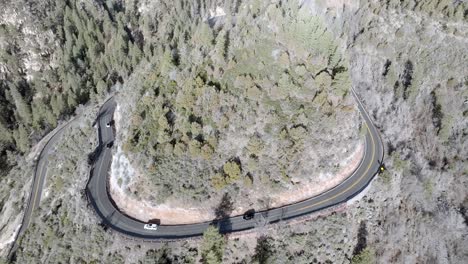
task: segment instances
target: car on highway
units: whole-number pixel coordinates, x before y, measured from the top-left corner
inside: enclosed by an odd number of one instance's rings
[[[106,122],[106,127],[110,127],[114,124],[114,120],[109,121],[107,124]]]
[[[255,210],[253,209],[249,209],[251,210],[246,211],[243,216],[244,221],[245,220],[249,220],[253,218],[254,218],[255,214]]]
[[[111,142],[107,143],[106,147],[107,145],[107,148],[111,148],[113,145],[113,141],[112,140]]]
[[[155,230],[153,231],[157,230],[158,226],[157,224],[149,223],[150,224],[145,224],[144,227],[144,229],[149,230]]]

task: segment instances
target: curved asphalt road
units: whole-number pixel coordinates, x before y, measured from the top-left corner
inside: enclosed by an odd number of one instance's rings
[[[22,237],[31,222],[31,218],[35,209],[39,207],[41,197],[47,171],[49,153],[53,148],[55,144],[60,138],[66,129],[74,121],[79,117],[79,114],[61,127],[57,129],[44,146],[37,158],[37,164],[34,173],[33,181],[29,198],[24,214],[20,229],[16,235],[15,240],[9,252],[9,259],[13,256],[16,251],[18,247],[17,241]]]
[[[249,229],[268,224],[301,216],[345,202],[363,190],[377,173],[383,157],[383,145],[377,131],[370,118],[363,108],[362,104],[352,88],[351,90],[367,127],[367,132],[365,136],[365,155],[359,166],[352,175],[339,185],[321,194],[300,202],[285,206],[255,213],[254,219],[244,220],[242,216],[238,216],[216,221],[181,225],[167,225],[159,226],[157,231],[147,230],[143,228],[144,223],[126,216],[118,210],[109,197],[107,188],[108,174],[112,158],[111,149],[106,147],[107,143],[114,140],[113,128],[105,125],[112,119],[116,104],[112,99],[106,102],[102,107],[98,117],[99,141],[99,153],[92,170],[91,177],[86,190],[91,203],[105,225],[126,235],[146,239],[173,239],[184,238],[202,235],[209,225],[216,224],[222,233],[234,232]]]

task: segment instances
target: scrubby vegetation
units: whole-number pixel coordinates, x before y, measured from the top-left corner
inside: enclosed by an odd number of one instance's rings
[[[372,194],[368,194],[378,206],[377,215],[382,218],[373,224],[368,220],[367,248],[353,256],[353,261],[360,263],[371,261],[375,263],[422,262],[442,262],[463,263],[467,261],[467,251],[458,249],[465,248],[468,242],[456,226],[464,226],[463,202],[467,196],[466,162],[461,157],[467,156],[466,138],[467,132],[467,62],[466,27],[468,5],[467,1],[446,1],[442,0],[426,1],[411,0],[382,2],[370,0],[360,2],[361,8],[357,16],[360,30],[346,29],[357,35],[350,52],[353,83],[359,84],[357,91],[362,96],[386,143],[386,153],[384,161],[388,170],[372,183],[381,185]],[[351,21],[347,21],[348,25],[356,25]]]
[[[230,191],[234,197],[241,189],[250,190],[263,184],[277,190],[290,186],[293,178],[307,178],[318,168],[338,169],[335,153],[315,153],[316,145],[340,145],[329,137],[338,124],[353,123],[349,116],[357,117],[347,94],[350,82],[346,62],[334,37],[327,29],[320,18],[311,16],[306,9],[285,1],[264,2],[257,0],[233,3],[220,1],[196,2],[179,1],[161,2],[155,10],[151,1],[63,1],[48,0],[39,2],[7,0],[0,23],[0,174],[5,175],[17,162],[17,157],[26,154],[34,144],[62,120],[71,116],[80,105],[100,100],[115,84],[126,83],[133,72],[145,73],[141,85],[128,92],[138,94],[139,99],[130,118],[132,125],[123,147],[131,157],[139,156],[138,163],[158,194],[154,201],[161,201],[175,194],[192,201],[205,200],[220,191]],[[340,136],[348,143],[357,141],[351,125],[346,125]],[[209,11],[219,5],[226,12],[225,16],[210,18]],[[55,185],[60,189],[64,188],[59,178]],[[311,159],[315,164],[304,169],[303,163],[311,164]],[[122,187],[129,182],[120,179]]]
[[[468,19],[468,13],[467,11],[468,5],[467,1],[457,0],[390,0],[383,3],[371,0],[367,0],[361,4],[370,8],[373,12],[380,13],[388,12],[390,10],[411,10],[435,19],[446,19],[452,21],[462,21]]]
[[[369,248],[365,248],[364,250],[357,255],[353,256],[352,260],[351,261],[352,264],[371,264],[376,263],[375,256],[375,254],[373,250]]]
[[[215,2],[170,1],[160,3],[157,10],[149,9],[151,3],[144,1],[61,1],[47,0],[43,1],[4,1],[0,29],[0,111],[0,146],[1,172],[4,176],[18,162],[24,162],[19,156],[27,153],[34,144],[62,120],[73,114],[80,105],[99,100],[113,85],[126,82],[133,72],[151,64],[150,74],[145,74],[142,86],[134,89],[141,97],[133,112],[131,134],[124,146],[127,152],[145,156],[144,164],[152,180],[162,193],[157,200],[178,192],[199,200],[211,196],[215,190],[235,190],[240,186],[248,188],[261,181],[279,188],[290,181],[291,175],[304,174],[288,163],[308,147],[307,137],[315,133],[328,133],[337,123],[336,107],[351,110],[345,101],[349,84],[346,60],[342,56],[332,34],[326,28],[321,19],[314,17],[294,3],[279,0],[268,4],[261,1],[219,3],[226,12],[226,16],[208,19],[208,9],[216,7]],[[89,214],[83,219],[83,198],[79,192],[85,180],[71,177],[77,171],[85,173],[87,166],[83,165],[89,146],[71,139],[59,151],[72,153],[66,157],[51,157],[60,160],[59,168],[49,168],[46,194],[36,220],[20,244],[18,262],[28,263],[41,256],[50,262],[90,262],[98,260],[117,263],[125,259],[119,251],[96,252],[95,249],[109,246],[110,235],[99,228],[89,228]],[[178,255],[158,250],[147,252],[147,259],[175,260],[184,258],[193,260],[193,253]],[[73,128],[76,138],[83,141],[93,128],[89,127],[83,130]],[[280,163],[268,161],[272,154],[288,158]],[[161,177],[171,170],[173,176],[186,173],[187,177]],[[87,253],[78,258],[73,255],[84,247]],[[314,127],[311,120],[325,124],[320,128]],[[277,154],[270,151],[272,146],[281,150]],[[81,244],[82,235],[91,238]],[[249,130],[257,122],[259,127]],[[15,184],[8,175],[8,183]]]
[[[348,71],[352,69],[353,83],[385,140],[387,171],[375,180],[362,198],[343,212],[290,226],[280,223],[273,228],[257,228],[258,235],[222,240],[215,231],[203,241],[157,244],[128,240],[103,229],[81,195],[89,171],[84,159],[92,148],[87,145],[96,138],[89,121],[82,130],[74,127],[59,150],[70,154],[52,156],[43,200],[33,219],[33,224],[21,241],[16,263],[196,263],[206,260],[225,263],[433,263],[441,262],[467,263],[468,188],[466,155],[467,109],[466,41],[467,1],[445,0],[344,1],[344,9],[340,1],[313,1],[317,14],[320,4],[340,4],[322,12],[339,35],[347,39],[346,46],[352,68],[340,55],[340,50],[321,20],[289,5],[292,1],[218,1],[228,15],[206,20],[214,1],[157,1],[157,9],[148,1],[73,1],[6,1],[1,2],[0,44],[0,236],[6,241],[19,223],[28,192],[28,180],[34,168],[24,155],[35,142],[81,104],[98,99],[114,84],[128,81],[128,77],[139,71],[143,85],[129,88],[122,97],[137,95],[139,101],[133,105],[130,133],[124,147],[131,158],[140,159],[158,193],[157,200],[176,193],[200,200],[216,193],[223,195],[216,212],[220,218],[232,211],[232,192],[257,186],[281,188],[291,181],[295,172],[293,162],[307,146],[336,145],[324,137],[314,141],[306,135],[327,135],[341,121],[338,109],[349,114],[350,106],[342,106],[346,93]],[[272,154],[279,162],[266,163]],[[324,160],[316,166],[330,168]],[[268,144],[277,141],[274,150]],[[319,130],[312,122],[322,124]]]
[[[320,168],[327,167],[327,171],[332,173],[339,168],[329,152],[317,154],[318,146],[332,145],[347,148],[356,143],[358,133],[346,125],[356,116],[347,92],[350,87],[346,58],[339,51],[339,44],[320,18],[311,16],[306,9],[285,1],[264,2],[255,0],[246,4],[222,6],[227,15],[206,20],[190,11],[201,7],[195,2],[160,10],[155,13],[142,13],[142,17],[150,16],[155,26],[150,30],[151,24],[141,24],[143,38],[154,45],[154,57],[148,58],[151,66],[140,87],[131,86],[130,90],[139,92],[135,105],[131,104],[131,117],[128,136],[124,140],[124,149],[148,178],[148,184],[159,193],[158,200],[175,196],[197,201],[206,200],[222,190],[230,190],[234,197],[239,189],[249,189],[261,185],[278,190],[290,186],[292,178],[306,180]],[[333,143],[327,141],[332,133],[335,139]],[[336,133],[336,127],[342,127],[342,133]],[[342,140],[349,140],[345,147]],[[125,95],[120,101],[128,100]]]

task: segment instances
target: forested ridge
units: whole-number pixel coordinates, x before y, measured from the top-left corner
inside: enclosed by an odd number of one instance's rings
[[[438,263],[468,263],[468,205],[467,120],[468,113],[467,34],[468,2],[463,0],[335,0],[331,1],[251,0],[82,0],[78,1],[2,0],[0,8],[0,263],[4,262],[28,200],[35,162],[25,159],[31,147],[55,126],[82,110],[82,118],[67,130],[51,152],[42,198],[26,234],[20,240],[15,263]],[[317,176],[319,169],[328,172],[338,169],[334,161],[342,161],[339,138],[351,151],[358,137],[359,119],[354,100],[346,93],[353,86],[385,142],[385,172],[376,176],[363,193],[336,211],[323,211],[297,221],[285,221],[257,228],[245,235],[221,236],[215,228],[210,228],[201,239],[164,244],[131,240],[103,227],[83,194],[89,175],[87,155],[95,149],[96,129],[92,126],[98,106],[108,91],[119,90],[115,100],[119,106],[114,116],[117,135],[112,157],[125,155],[146,176],[135,175],[141,188],[137,189],[127,170],[122,170],[127,177],[115,178],[128,197],[158,203],[170,196],[182,200],[171,208],[201,204],[221,218],[239,205],[257,210],[271,205],[269,197],[278,197],[282,188],[306,185],[296,175]],[[318,153],[307,161],[307,153]],[[296,162],[302,158],[304,166]]]
[[[139,63],[144,49],[147,54],[151,54],[152,46],[145,46],[138,24],[141,22],[134,6],[124,7],[120,1],[47,1],[12,1],[3,5],[18,11],[16,23],[0,23],[1,48],[0,53],[0,153],[2,174],[8,171],[9,167],[15,164],[15,155],[27,152],[32,144],[57,125],[58,121],[72,114],[77,106],[102,96],[115,83],[120,82],[131,73],[135,65]],[[11,19],[15,19],[15,13],[11,13]]]
[[[149,71],[139,68],[139,73],[145,72],[143,85],[125,91],[126,95],[139,94],[140,99],[130,117],[134,125],[130,129],[131,134],[124,146],[126,151],[144,154],[151,164],[160,164],[159,160],[167,156],[171,165],[174,159],[186,155],[197,164],[201,158],[215,161],[209,172],[200,170],[219,189],[241,178],[248,184],[265,173],[275,175],[275,182],[288,182],[296,167],[287,166],[288,161],[305,148],[303,141],[304,133],[313,134],[317,128],[310,123],[313,116],[331,124],[336,121],[333,106],[347,107],[341,100],[346,96],[349,83],[345,59],[341,55],[333,38],[319,19],[312,17],[297,5],[281,1],[269,3],[254,0],[250,6],[240,2],[204,1],[147,2],[143,1],[47,1],[42,2],[10,1],[11,15],[5,14],[1,27],[2,45],[1,98],[2,116],[0,121],[2,165],[6,168],[15,164],[16,157],[27,152],[31,146],[57,125],[58,120],[67,119],[79,105],[99,99],[116,83],[125,83],[143,59]],[[234,126],[245,126],[256,123],[248,113],[254,113],[265,122],[266,128],[244,137],[251,137],[250,158],[240,158],[228,153],[218,161],[214,159],[218,147],[218,140]],[[262,167],[272,167],[267,164],[255,165],[262,162],[263,151],[257,146],[271,137],[281,139],[288,158],[272,172],[262,172]],[[209,18],[219,3],[226,15],[222,18]],[[247,171],[240,163],[250,164],[251,170]]]

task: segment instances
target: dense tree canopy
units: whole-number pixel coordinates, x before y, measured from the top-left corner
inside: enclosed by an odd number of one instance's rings
[[[48,0],[35,2],[21,1],[12,2],[8,5],[24,14],[31,14],[23,24],[0,24],[0,35],[3,47],[0,51],[0,63],[3,67],[0,73],[0,158],[4,170],[13,164],[14,154],[27,152],[31,144],[47,132],[57,125],[57,121],[74,112],[76,107],[105,94],[111,86],[127,77],[142,58],[144,41],[138,28],[139,18],[134,5],[125,6],[121,1],[77,1]],[[36,21],[39,27],[35,28],[37,37],[32,39],[27,32]],[[30,45],[37,45],[36,49],[30,50]],[[31,57],[38,60],[31,63]],[[37,67],[30,66],[37,63]]]

